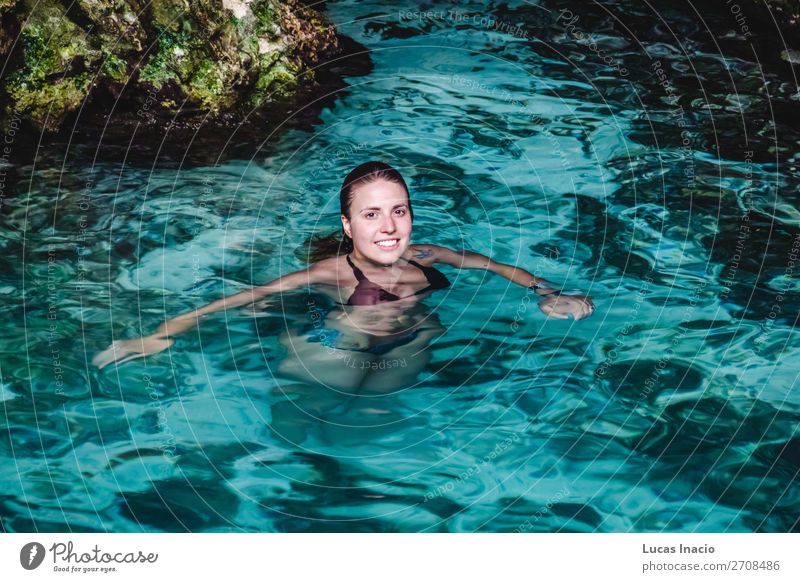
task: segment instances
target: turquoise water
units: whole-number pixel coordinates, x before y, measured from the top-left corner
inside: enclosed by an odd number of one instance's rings
[[[609,10],[556,4],[459,4],[458,12],[423,16],[369,2],[327,2],[338,28],[369,49],[374,69],[356,78],[312,128],[295,128],[246,155],[203,166],[100,161],[93,146],[74,146],[66,158],[42,155],[14,169],[17,179],[3,202],[1,367],[0,518],[6,531],[797,531],[800,512],[800,463],[796,257],[800,243],[797,156],[796,85],[777,60],[756,60],[736,31],[715,42],[681,6],[663,8],[660,20],[637,3],[618,3]],[[288,293],[267,308],[214,314],[165,353],[99,371],[89,361],[113,339],[150,333],[163,319],[303,266],[304,240],[338,228],[338,185],[352,166],[377,156],[398,167],[410,181],[415,210],[414,240],[481,252],[594,296],[598,311],[586,321],[549,321],[527,300],[525,290],[493,275],[442,268],[454,285],[425,299],[427,313],[445,329],[418,357],[426,359],[413,385],[405,390],[334,391],[321,382],[301,382],[284,372],[289,355],[281,334],[308,326],[317,291]]]

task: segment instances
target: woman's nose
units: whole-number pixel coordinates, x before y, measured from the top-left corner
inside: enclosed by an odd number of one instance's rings
[[[391,233],[395,231],[395,224],[393,218],[388,217],[383,221],[381,230],[382,232]]]

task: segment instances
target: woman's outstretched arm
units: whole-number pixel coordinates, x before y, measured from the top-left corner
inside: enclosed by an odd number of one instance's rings
[[[467,251],[459,252],[436,245],[414,245],[415,256],[421,260],[428,259],[435,263],[442,263],[462,269],[482,269],[499,275],[521,286],[534,290],[534,292],[543,297],[539,304],[540,308],[546,315],[561,319],[565,319],[571,316],[578,320],[593,314],[594,306],[591,296],[587,296],[575,294],[562,294],[555,285],[544,279],[536,276],[525,270],[515,266],[498,262],[482,254]]]
[[[202,316],[227,309],[241,307],[255,302],[269,295],[298,288],[307,285],[320,282],[322,269],[318,263],[303,270],[288,274],[262,285],[223,298],[197,309],[180,315],[166,321],[158,327],[154,333],[145,337],[127,340],[116,340],[106,349],[95,356],[92,363],[100,368],[115,362],[121,363],[150,354],[157,353],[171,346],[174,342],[173,336],[180,334],[196,326]]]

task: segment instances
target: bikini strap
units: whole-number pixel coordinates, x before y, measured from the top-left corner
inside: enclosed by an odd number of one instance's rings
[[[437,269],[433,267],[422,265],[413,260],[407,261],[422,271],[429,283],[429,287],[420,291],[425,291],[432,287],[441,288],[448,287],[450,283],[446,276]]]
[[[356,278],[359,282],[367,279],[363,273],[359,268],[354,265],[349,254],[347,254],[346,259],[352,270]]]

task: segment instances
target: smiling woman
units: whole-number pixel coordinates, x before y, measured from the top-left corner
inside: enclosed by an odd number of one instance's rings
[[[459,252],[435,245],[411,244],[413,213],[408,187],[398,171],[381,162],[368,162],[357,167],[346,177],[340,191],[342,237],[315,240],[311,266],[168,320],[151,335],[140,339],[116,341],[92,360],[101,368],[113,362],[123,362],[161,351],[172,345],[174,336],[194,327],[203,315],[230,308],[248,305],[268,296],[312,285],[339,305],[320,314],[321,323],[308,333],[297,335],[290,331],[283,335],[282,342],[297,358],[287,358],[281,365],[282,370],[298,378],[319,380],[318,375],[323,374],[327,383],[346,391],[370,386],[384,390],[405,386],[412,382],[427,361],[424,355],[429,341],[445,330],[436,317],[417,305],[430,292],[449,287],[450,281],[433,264],[440,264],[463,269],[483,269],[504,277],[543,296],[539,306],[550,317],[582,319],[594,311],[590,296],[561,294],[548,282],[514,266],[497,262],[484,255],[465,251]],[[344,353],[352,365],[336,367],[338,374],[330,369],[331,355]],[[375,359],[405,362],[403,366],[380,365]]]
[[[384,197],[389,201],[394,200],[390,212],[401,227],[407,225],[406,240],[410,237],[413,212],[406,182],[397,170],[381,162],[368,162],[358,166],[346,176],[340,189],[339,198],[342,222],[342,235],[340,239],[333,235],[313,240],[310,258],[313,263],[335,255],[352,253],[354,249],[352,234],[352,218],[358,223],[362,217],[365,222],[379,219],[381,208],[371,203],[379,204]],[[353,199],[356,191],[366,191],[359,202],[360,206],[354,206]],[[386,236],[387,239],[398,238],[403,232],[397,232],[394,237]],[[400,220],[407,215],[407,221]]]

